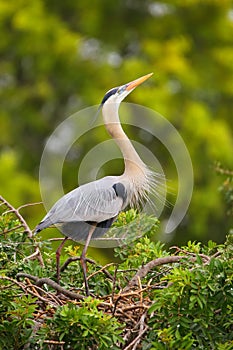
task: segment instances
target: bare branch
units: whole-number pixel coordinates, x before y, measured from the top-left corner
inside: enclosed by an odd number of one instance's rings
[[[136,338],[134,338],[134,340],[123,349],[126,350],[136,350],[137,348],[137,346],[140,342],[143,335],[148,329],[149,328],[145,323],[146,313],[143,313],[141,317],[139,323],[139,332]]]
[[[113,280],[114,278],[106,269],[106,267],[115,264],[113,263],[105,265],[107,266],[102,267],[98,265],[95,261],[95,260],[88,258],[86,258],[86,261],[92,264],[97,266],[97,267],[101,269],[99,270],[93,274],[92,275],[92,276],[102,271],[109,279]],[[80,261],[80,257],[74,256],[76,257],[69,257],[60,268],[60,272],[62,272],[66,269],[69,264],[76,261]],[[88,280],[90,277],[89,275]]]
[[[167,264],[179,262],[182,259],[186,257],[187,256],[169,256],[165,257],[159,258],[156,259],[151,261],[145,265],[141,267],[131,280],[129,281],[128,285],[124,288],[123,292],[127,291],[133,286],[137,285],[138,283],[138,278],[142,279],[143,278],[145,277],[150,270],[157,266]]]
[[[18,209],[15,208],[7,201],[1,196],[0,197],[0,201],[6,205],[9,209],[10,210],[5,213],[9,212],[13,212],[22,224],[26,233],[27,233],[29,238],[32,238],[33,236],[32,231],[20,213]]]
[[[16,275],[17,279],[22,278],[20,277],[28,278],[34,281],[36,285],[37,286],[41,287],[45,284],[49,285],[51,287],[58,292],[72,299],[83,300],[84,298],[82,295],[72,292],[69,291],[60,286],[59,284],[49,278],[40,278],[40,279],[37,277],[29,274],[23,273],[19,273]]]
[[[41,253],[39,248],[37,245],[35,252],[31,254],[31,255],[24,258],[23,261],[38,259],[39,262],[42,267],[45,267]]]
[[[204,261],[205,259],[205,262],[209,262],[210,261],[210,257],[204,254],[200,253],[193,253],[183,249],[176,246],[172,246],[172,247],[169,248],[172,249],[176,249],[176,252],[180,252],[185,254],[188,255],[195,257],[197,256],[195,255],[199,255]]]

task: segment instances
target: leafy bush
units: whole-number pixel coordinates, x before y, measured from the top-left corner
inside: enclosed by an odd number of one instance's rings
[[[166,249],[164,244],[153,241],[158,225],[158,219],[143,216],[140,227],[141,233],[143,222],[145,235],[125,246],[116,248],[114,253],[120,262],[101,266],[88,257],[88,272],[91,297],[85,298],[82,272],[79,265],[80,246],[70,245],[64,249],[61,264],[61,285],[56,284],[55,267],[55,255],[51,240],[40,242],[38,237],[34,237],[19,212],[2,198],[0,222],[0,269],[0,350],[41,349],[102,349],[140,349],[144,350],[195,349],[214,349],[229,350],[233,348],[233,238],[230,234],[224,244],[220,245],[210,241],[206,247],[199,242],[190,242],[185,246]],[[139,213],[131,211],[121,215],[113,228],[125,225],[139,219]]]
[[[214,245],[211,241],[208,247],[201,248],[197,245],[200,254],[195,257],[196,262],[194,263],[189,259],[185,259],[180,266],[173,268],[170,273],[160,279],[170,287],[154,291],[154,304],[149,308],[151,330],[153,331],[154,345],[151,349],[179,349],[181,345],[185,349],[190,349],[194,348],[203,349],[215,349],[217,344],[222,344],[233,339],[232,335],[233,327],[233,262],[232,258],[233,254],[233,239],[229,236],[225,245],[219,246],[214,248],[215,254],[209,259],[208,255],[212,254]]]
[[[78,305],[74,305],[73,303],[68,303],[57,308],[55,315],[45,323],[38,332],[38,342],[42,347],[45,339],[52,339],[64,343],[66,348],[81,350],[92,349],[107,349],[111,348],[114,349],[117,342],[121,343],[122,339],[119,335],[122,331],[122,327],[116,319],[105,313],[97,308],[101,301],[89,297],[85,301]]]

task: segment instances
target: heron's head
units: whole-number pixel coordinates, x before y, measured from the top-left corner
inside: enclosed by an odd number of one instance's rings
[[[129,95],[135,88],[141,84],[146,80],[151,77],[153,73],[151,73],[137,79],[133,81],[123,85],[119,87],[113,88],[106,93],[101,103],[101,107],[102,106],[107,103],[114,103],[119,105],[127,95]]]

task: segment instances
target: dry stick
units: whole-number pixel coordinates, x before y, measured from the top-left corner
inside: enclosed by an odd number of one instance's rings
[[[2,201],[10,210],[6,212],[13,212],[22,224],[25,230],[25,232],[27,232],[29,238],[32,238],[33,235],[31,230],[22,216],[19,212],[19,210],[15,208],[1,196],[0,197],[0,201]]]
[[[60,272],[63,272],[69,264],[75,261],[80,261],[80,257],[69,257],[64,263],[61,267],[60,270]],[[105,269],[105,265],[104,268],[102,268],[99,266],[97,264],[93,259],[87,258],[86,257],[86,261],[94,265],[97,265],[97,267],[100,267],[102,272],[105,273],[106,276],[112,280],[115,278]]]
[[[26,292],[32,295],[41,301],[48,304],[49,302],[49,300],[45,297],[42,296],[37,293],[33,292],[30,288],[32,287],[29,285],[27,286],[25,286],[25,288]],[[46,295],[48,293],[45,293],[44,289],[43,291]],[[37,287],[36,285],[35,287]]]
[[[140,296],[140,303],[142,303],[143,298],[142,291],[142,287],[141,280],[140,276],[137,276],[138,283]]]
[[[43,343],[54,345],[63,345],[66,343],[64,341],[60,341],[48,340],[44,340]]]
[[[24,226],[22,225],[24,224],[20,224],[20,225],[14,227],[10,229],[4,230],[4,234],[6,234],[10,232],[14,231]]]
[[[21,283],[17,281],[12,278],[5,276],[0,275],[0,279],[9,281],[15,284],[19,287],[25,292],[25,286]]]
[[[64,237],[56,237],[54,238],[49,238],[48,241],[51,242],[61,241],[64,240]],[[47,228],[53,228],[51,227],[53,226],[49,227]]]
[[[45,267],[41,253],[39,248],[37,245],[35,252],[31,254],[31,255],[24,258],[23,261],[38,259],[39,262],[42,267]]]
[[[27,291],[27,290],[29,286],[26,286],[21,283],[17,281],[12,278],[5,276],[0,276],[0,279],[7,280],[15,284],[23,290],[26,295]],[[37,295],[38,294],[31,291],[28,291],[28,293],[32,295],[37,297],[39,299],[44,302],[48,302],[49,301],[45,298],[41,296]]]
[[[25,278],[28,285],[24,287],[28,290],[28,292],[31,294],[42,300],[41,298],[43,298],[43,301],[48,303],[48,301],[47,299],[42,297],[39,293],[39,292],[47,295],[47,297],[50,297],[54,301],[56,305],[62,305],[61,301],[53,294],[48,292],[46,292],[41,288],[36,285],[32,284],[29,278]]]
[[[104,272],[105,269],[110,266],[115,265],[115,263],[109,263],[107,264],[99,269],[99,270],[94,272],[87,277],[87,281],[88,280],[97,274],[101,272]],[[111,276],[112,281],[114,277],[111,275]],[[106,274],[106,271],[105,272]]]
[[[139,333],[138,335],[135,339],[134,341],[134,345],[132,349],[132,350],[136,350],[137,348],[137,346],[140,342],[143,335],[147,330],[149,328],[146,324],[144,327],[144,321],[146,317],[146,314],[144,314],[141,316],[140,323]]]
[[[232,171],[228,169],[224,169],[221,165],[222,164],[218,165],[220,164],[216,164],[215,168],[214,166],[215,171],[219,173],[220,174],[229,176],[233,176],[233,171]]]
[[[27,282],[27,286],[25,287],[30,288],[31,288],[33,292],[34,293],[38,296],[40,296],[40,294],[39,294],[37,289],[35,285],[30,282],[32,281],[28,278],[25,278],[26,282]]]
[[[144,313],[141,317],[139,323],[140,327],[139,329],[139,333],[137,337],[129,344],[123,349],[126,350],[131,350],[129,349],[135,350],[143,335],[147,330],[149,327],[146,325],[144,323],[146,317],[146,313]]]
[[[41,204],[41,202],[35,203],[31,203],[24,205],[21,206],[17,209],[15,208],[7,201],[1,196],[0,197],[0,201],[7,206],[10,210],[6,211],[4,214],[11,212],[13,212],[19,220],[21,223],[21,225],[16,227],[17,228],[21,227],[20,226],[24,227],[24,229],[30,239],[31,237],[32,239],[33,235],[32,231],[22,216],[19,211],[23,208],[25,207],[34,205]],[[37,252],[36,256],[41,266],[44,267],[44,264],[42,256],[40,251],[38,247],[36,247],[36,252]],[[12,230],[8,230],[8,232],[9,232],[14,229],[10,229]]]
[[[156,259],[151,261],[139,269],[137,273],[134,276],[129,282],[127,286],[123,289],[123,292],[127,291],[133,286],[137,285],[139,277],[141,279],[145,277],[150,270],[157,266],[166,264],[171,263],[179,262],[179,261],[188,256],[166,256],[168,257],[158,258]]]
[[[215,258],[221,255],[222,253],[219,251],[216,252],[216,253],[211,256],[211,258]]]
[[[124,317],[124,321],[127,317],[135,326],[137,323],[129,314],[125,314],[123,310],[119,308],[117,310],[116,317],[119,317],[123,315]]]
[[[42,202],[36,202],[32,203],[29,203],[22,205],[16,209],[19,211],[24,208],[27,207],[31,206],[40,205],[44,203]]]
[[[84,300],[84,296],[81,295],[76,293],[71,292],[65,289],[55,282],[49,278],[40,278],[40,279],[37,277],[29,274],[23,273],[18,273],[16,276],[17,279],[21,277],[28,278],[34,281],[36,285],[36,286],[41,287],[45,284],[49,285],[51,287],[60,293],[72,299]]]
[[[210,261],[210,257],[204,254],[200,253],[201,254],[195,253],[193,253],[185,250],[176,246],[173,246],[168,249],[176,249],[177,252],[181,252],[191,256],[196,257],[196,255],[199,255],[200,257],[208,262]]]
[[[113,280],[112,291],[110,299],[110,300],[113,307],[114,294],[116,286],[117,271],[118,265],[116,265],[114,273]],[[114,306],[112,309],[112,315],[114,315]],[[119,285],[118,286],[119,290],[121,289]]]
[[[42,279],[38,279],[38,282],[37,280],[36,285],[40,287],[44,284],[46,284],[50,286],[57,291],[62,294],[72,299],[84,300],[84,296],[81,295],[73,292],[71,292],[63,288],[58,284],[49,278],[40,278]]]

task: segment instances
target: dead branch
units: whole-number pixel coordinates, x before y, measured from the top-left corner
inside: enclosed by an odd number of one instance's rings
[[[18,273],[16,276],[17,279],[22,278],[20,277],[27,278],[28,278],[34,281],[36,286],[41,287],[45,284],[49,285],[51,287],[58,292],[66,296],[71,299],[83,300],[84,298],[85,297],[81,295],[67,290],[62,287],[54,281],[49,278],[39,278],[35,276],[29,274],[23,273]]]
[[[208,262],[210,261],[210,257],[204,254],[200,253],[199,254],[197,253],[193,253],[183,249],[176,246],[172,246],[172,247],[169,248],[172,249],[176,249],[176,252],[180,252],[193,257],[197,257],[195,256],[198,255],[204,260],[206,261],[204,262]]]
[[[102,271],[109,279],[114,280],[114,278],[109,272],[106,268],[108,266],[113,264],[107,264],[107,265],[103,267],[99,266],[95,261],[95,260],[88,258],[86,258],[86,261],[92,264],[97,266],[97,267],[101,269],[101,271],[97,271],[95,274],[100,272]],[[66,269],[69,264],[73,262],[81,260],[79,259],[81,258],[76,256],[74,257],[69,257],[60,268],[60,272],[62,272]],[[90,277],[89,275],[88,280]]]
[[[22,224],[26,233],[27,233],[29,238],[32,238],[33,236],[32,232],[30,228],[22,216],[19,211],[19,209],[14,208],[10,203],[1,196],[0,197],[0,201],[6,205],[9,209],[6,213],[13,212],[15,215],[19,220]]]
[[[41,253],[39,248],[37,245],[35,252],[31,254],[31,255],[24,258],[23,261],[38,259],[39,262],[42,267],[45,267]]]
[[[5,280],[6,280],[13,283],[14,284],[15,284],[25,292],[26,292],[25,286],[21,283],[20,282],[15,280],[15,279],[5,276],[0,275],[0,279]]]
[[[94,272],[87,277],[88,280],[97,274],[103,272],[106,274],[106,268],[110,266],[115,265],[115,263],[110,263],[106,264],[106,265],[102,267],[98,270]],[[113,280],[113,276],[110,274],[108,272],[108,276],[109,278],[109,274],[111,277],[110,276],[111,280]]]
[[[141,317],[138,324],[139,324],[139,331],[137,337],[125,347],[124,346],[124,350],[136,350],[137,346],[140,342],[143,335],[148,329],[149,328],[145,323],[145,319],[147,314],[145,312]],[[132,333],[130,332],[129,334],[131,335]]]
[[[157,266],[163,265],[166,264],[174,263],[178,262],[182,259],[186,257],[187,256],[168,256],[166,257],[158,258],[151,261],[145,265],[141,267],[131,280],[130,280],[128,284],[123,290],[123,292],[129,291],[128,290],[132,287],[138,284],[138,278],[142,279],[143,278],[145,277],[150,270]]]

